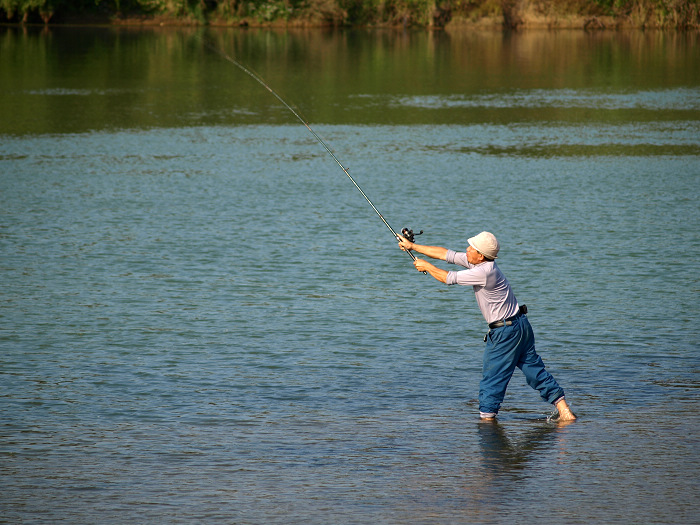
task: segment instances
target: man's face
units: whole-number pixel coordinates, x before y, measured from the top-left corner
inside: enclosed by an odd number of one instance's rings
[[[467,259],[470,264],[478,264],[484,261],[484,256],[475,249],[470,245],[469,245],[466,252],[467,254]]]

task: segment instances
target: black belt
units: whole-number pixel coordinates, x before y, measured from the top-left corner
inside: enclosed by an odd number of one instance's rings
[[[503,320],[494,321],[488,325],[489,329],[493,329],[512,325],[514,320],[515,320],[521,316],[527,314],[527,305],[522,305],[519,310],[517,314],[511,317],[507,318]]]

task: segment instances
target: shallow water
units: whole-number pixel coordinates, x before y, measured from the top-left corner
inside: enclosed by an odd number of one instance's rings
[[[451,36],[302,33],[217,33],[212,39],[229,52],[238,51],[300,107],[394,228],[424,229],[423,242],[464,249],[468,235],[490,228],[504,246],[499,261],[521,302],[528,305],[543,361],[563,386],[580,420],[565,427],[545,421],[551,410],[516,372],[497,424],[479,423],[476,405],[484,325],[470,290],[445,287],[416,272],[370,207],[313,137],[259,85],[201,45],[201,37],[183,32],[80,30],[20,34],[3,32],[2,115],[0,122],[0,397],[0,522],[463,523],[531,522],[687,523],[698,514],[698,340],[700,83],[697,48],[674,37],[528,35]]]

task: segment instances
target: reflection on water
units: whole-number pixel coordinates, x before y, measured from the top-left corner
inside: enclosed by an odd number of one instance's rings
[[[528,463],[540,455],[550,453],[559,444],[561,436],[560,430],[571,423],[548,423],[540,421],[531,428],[518,434],[509,435],[503,425],[497,420],[491,421],[481,421],[478,427],[478,431],[483,461],[486,470],[497,474],[510,474],[515,476],[529,467]]]
[[[697,33],[540,31],[507,34],[488,32],[296,31],[270,31],[225,29],[137,30],[126,28],[53,28],[48,30],[0,28],[0,114],[0,133],[81,132],[85,130],[292,122],[289,113],[259,85],[207,47],[206,42],[236,58],[258,73],[313,124],[448,124],[529,122],[560,120],[574,122],[598,121],[619,123],[658,120],[689,120],[698,107],[700,47]]]

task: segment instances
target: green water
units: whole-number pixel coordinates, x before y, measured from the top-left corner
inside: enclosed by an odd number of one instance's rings
[[[106,129],[291,122],[288,113],[271,99],[269,93],[203,45],[205,41],[251,67],[314,123],[337,124],[446,124],[560,122],[573,123],[683,122],[697,118],[697,93],[689,93],[690,105],[680,99],[660,109],[654,105],[660,91],[696,89],[700,81],[700,44],[696,33],[636,32],[627,33],[566,31],[513,33],[348,32],[198,31],[57,28],[48,31],[5,29],[0,37],[0,87],[2,91],[0,132],[15,134],[56,132],[64,133]],[[518,102],[541,94],[541,103]],[[452,103],[431,104],[430,99],[443,98]],[[602,96],[604,103],[589,101]],[[401,103],[417,98],[418,104]]]
[[[582,32],[475,33],[274,31],[1,27],[0,33],[0,522],[69,523],[485,523],[690,523],[698,516],[698,451],[700,216],[700,52],[697,34]],[[394,227],[422,229],[424,243],[465,249],[467,237],[488,228],[501,240],[500,264],[535,329],[538,350],[580,418],[564,428],[545,421],[551,410],[516,372],[495,426],[479,423],[477,400],[485,326],[470,289],[443,286],[416,271],[377,216],[322,147],[271,94],[204,43],[235,57],[259,73],[312,123]]]

